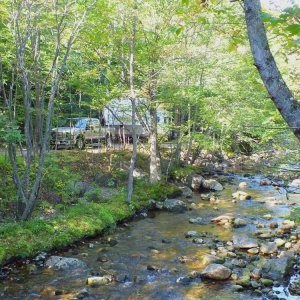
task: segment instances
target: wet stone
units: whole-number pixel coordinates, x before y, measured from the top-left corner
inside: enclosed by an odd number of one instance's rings
[[[157,271],[159,268],[157,266],[153,265],[148,265],[147,268],[147,270],[152,271]]]
[[[201,277],[203,278],[217,280],[224,280],[229,279],[232,273],[232,271],[228,268],[220,264],[209,264],[201,273]]]
[[[188,238],[192,238],[200,236],[199,235],[197,231],[192,231],[194,230],[186,232],[185,237]]]
[[[200,225],[204,225],[206,223],[204,223],[202,218],[201,217],[197,217],[195,218],[191,218],[189,219],[189,223],[194,224]]]
[[[256,240],[245,235],[234,235],[233,238],[233,243],[236,248],[245,249],[255,248],[258,247],[258,244]]]

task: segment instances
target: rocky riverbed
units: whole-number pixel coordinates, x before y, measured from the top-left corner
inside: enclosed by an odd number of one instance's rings
[[[291,208],[300,206],[297,181],[291,182],[289,187],[282,187],[278,181],[261,176],[240,176],[229,174],[218,178],[218,183],[214,181],[205,181],[204,186],[215,187],[213,192],[192,193],[189,189],[183,187],[183,196],[160,204],[152,203],[158,211],[152,212],[145,211],[129,224],[124,224],[109,235],[84,242],[67,250],[51,256],[42,253],[32,261],[23,262],[3,269],[0,284],[0,299],[199,299],[300,299],[300,261],[299,257],[300,241],[300,231],[296,224],[289,219]],[[197,184],[202,181],[198,178]]]

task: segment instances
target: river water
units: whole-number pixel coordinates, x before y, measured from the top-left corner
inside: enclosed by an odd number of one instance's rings
[[[202,200],[199,194],[194,194],[192,199],[184,199],[192,209],[182,214],[176,214],[162,211],[151,213],[145,218],[138,218],[128,224],[123,224],[108,236],[96,238],[85,242],[64,252],[58,252],[59,255],[78,258],[88,264],[88,270],[72,271],[56,271],[41,266],[30,275],[27,266],[20,266],[10,274],[9,279],[0,283],[0,299],[76,299],[75,294],[84,289],[88,295],[85,299],[177,299],[220,299],[224,300],[235,299],[268,299],[265,295],[256,296],[249,291],[233,293],[231,289],[232,281],[216,282],[209,282],[196,278],[187,284],[176,282],[179,277],[184,277],[192,271],[201,271],[204,267],[201,262],[201,257],[212,251],[206,246],[193,243],[191,239],[185,238],[185,233],[190,230],[205,232],[204,240],[208,242],[230,241],[234,233],[252,233],[257,229],[252,222],[257,221],[263,223],[270,222],[263,218],[266,213],[273,216],[272,220],[281,224],[285,217],[289,216],[291,208],[300,205],[300,194],[289,194],[290,201],[286,201],[285,189],[276,190],[273,186],[259,186],[261,176],[246,176],[228,175],[224,190],[218,197],[219,203]],[[240,228],[225,228],[210,222],[211,219],[225,213],[232,213],[248,220],[248,226]],[[91,274],[114,274],[119,281],[104,286],[92,288],[86,285],[86,279]],[[251,194],[252,200],[232,202],[231,194],[238,189],[238,184],[243,181],[248,183],[249,187],[245,190]],[[289,295],[284,283],[278,290],[282,299],[300,299]],[[204,225],[194,225],[189,223],[189,218],[203,217]],[[274,197],[285,202],[277,205],[262,201],[270,197]],[[148,270],[146,266],[151,266],[158,270]],[[112,241],[108,245],[108,238]],[[291,206],[291,202],[296,204]]]

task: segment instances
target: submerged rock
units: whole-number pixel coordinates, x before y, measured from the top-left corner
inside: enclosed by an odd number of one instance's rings
[[[49,268],[51,268],[59,270],[66,270],[83,269],[87,269],[87,264],[82,261],[78,259],[69,257],[52,256],[46,261],[45,265]]]
[[[88,278],[87,281],[87,285],[89,285],[93,287],[102,286],[100,285],[105,285],[112,282],[113,281],[113,277],[110,275],[106,275],[102,276],[93,276]]]
[[[204,278],[216,280],[225,280],[229,279],[232,273],[232,271],[228,268],[220,264],[209,264],[201,273],[201,277]]]
[[[183,212],[187,211],[187,205],[183,201],[175,199],[166,199],[163,203],[163,207],[167,210],[171,212],[178,213],[185,213]]]
[[[233,238],[233,243],[236,248],[244,249],[257,248],[258,246],[258,244],[256,240],[245,235],[234,235]]]
[[[195,218],[191,218],[189,219],[189,223],[193,224],[202,225],[204,224],[203,219],[201,217],[197,217]]]
[[[217,256],[209,254],[207,254],[202,257],[202,264],[205,266],[212,264],[221,264],[225,262],[224,258],[221,258]]]

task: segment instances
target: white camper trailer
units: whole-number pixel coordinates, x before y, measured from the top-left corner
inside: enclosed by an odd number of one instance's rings
[[[113,127],[116,131],[116,134],[120,136],[132,137],[132,124],[131,111],[132,107],[131,100],[127,98],[121,98],[112,100],[106,105],[103,111],[103,115],[106,125]],[[146,127],[151,125],[150,122],[149,107],[147,99],[138,99],[136,104],[138,112],[136,116],[136,126],[135,131],[138,137],[142,139],[148,137],[148,132]],[[170,118],[167,112],[158,107],[157,112],[158,132],[162,134],[167,133],[166,125],[170,123]]]

